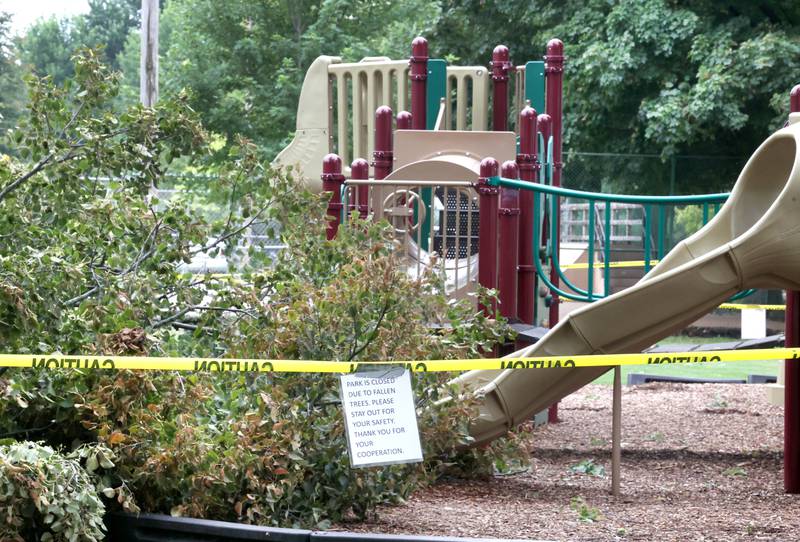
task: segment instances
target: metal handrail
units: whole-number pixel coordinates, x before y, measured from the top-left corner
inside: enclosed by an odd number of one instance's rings
[[[518,180],[499,177],[488,177],[488,184],[492,186],[499,186],[518,189],[531,190],[558,196],[578,198],[596,201],[647,204],[669,204],[674,205],[694,203],[723,203],[728,197],[730,193],[723,193],[696,195],[668,196],[656,196],[609,194],[583,191]]]
[[[542,196],[553,196],[548,214],[549,232],[545,254],[550,259],[564,288],[554,285],[543,267],[541,256],[534,258],[537,273],[543,284],[560,297],[577,301],[592,302],[610,295],[611,203],[625,203],[642,205],[644,209],[643,224],[644,273],[649,272],[652,266],[652,245],[650,237],[650,229],[653,222],[653,206],[657,206],[657,218],[656,261],[662,259],[665,253],[666,205],[702,205],[702,224],[706,224],[710,218],[710,210],[713,205],[714,216],[730,194],[726,193],[675,196],[619,195],[582,191],[543,184],[498,177],[489,177],[488,185],[534,191],[534,210],[538,213],[542,207]],[[555,201],[560,197],[588,200],[588,245],[587,288],[579,287],[568,278],[560,264],[556,248],[559,229]],[[603,293],[594,293],[594,248],[596,236],[595,228],[597,205],[599,201],[603,206],[603,265]],[[537,244],[541,234],[541,217],[534,218],[534,254],[539,254]],[[752,294],[755,290],[747,290],[734,295],[732,301]]]

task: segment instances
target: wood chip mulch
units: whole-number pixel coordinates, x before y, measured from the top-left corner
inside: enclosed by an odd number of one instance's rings
[[[561,423],[535,428],[531,441],[531,468],[528,472],[481,481],[446,480],[413,495],[405,505],[379,508],[378,518],[365,523],[336,526],[349,531],[486,538],[592,541],[596,540],[669,541],[800,540],[800,496],[783,494],[783,408],[769,405],[765,385],[682,384],[659,383],[623,388],[622,496],[616,499],[610,495],[611,387],[591,385],[560,402]],[[579,473],[580,467],[588,467],[593,473]]]

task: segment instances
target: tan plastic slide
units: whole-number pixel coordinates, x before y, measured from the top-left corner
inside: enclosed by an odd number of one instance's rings
[[[511,355],[528,357],[552,355],[608,354],[638,352],[691,323],[739,291],[748,288],[800,289],[800,118],[800,114],[792,114],[789,125],[769,137],[748,160],[728,199],[719,212],[705,227],[677,246],[635,286],[571,313],[536,344]],[[482,398],[479,417],[470,430],[477,443],[492,440],[556,401],[589,383],[610,368],[589,368],[488,371],[471,371],[454,380]]]

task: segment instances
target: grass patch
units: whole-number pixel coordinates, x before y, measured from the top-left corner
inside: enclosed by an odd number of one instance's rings
[[[677,364],[671,365],[656,365],[650,366],[644,365],[622,366],[622,383],[626,384],[628,374],[634,373],[695,378],[722,378],[745,379],[751,374],[755,374],[777,376],[783,360],[765,360],[763,361],[752,361],[730,362],[710,364],[684,365]],[[735,339],[724,337],[696,337],[674,336],[669,337],[658,343],[659,345],[676,344],[706,344],[728,342]],[[613,371],[610,371],[593,382],[597,384],[613,385]]]

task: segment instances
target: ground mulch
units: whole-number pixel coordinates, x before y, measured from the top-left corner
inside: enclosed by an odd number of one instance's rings
[[[800,497],[783,494],[783,408],[769,405],[765,385],[679,384],[658,383],[623,388],[622,497],[610,496],[611,387],[590,385],[560,403],[561,423],[535,428],[531,441],[531,468],[528,472],[481,481],[445,480],[412,496],[405,505],[380,507],[377,518],[366,523],[338,526],[351,531],[473,537],[549,540],[651,540],[666,541],[800,540]],[[587,467],[595,474],[576,472],[579,466]]]

